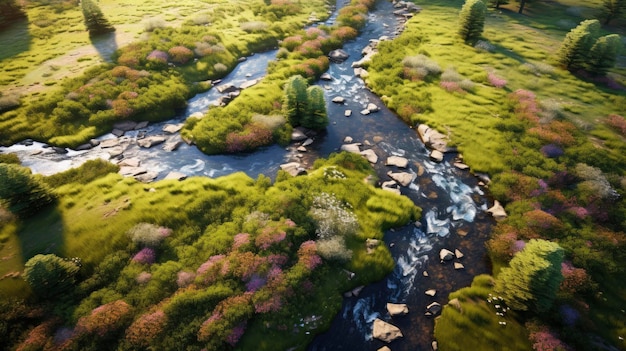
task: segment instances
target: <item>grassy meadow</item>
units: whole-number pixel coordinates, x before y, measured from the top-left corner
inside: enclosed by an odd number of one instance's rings
[[[622,128],[626,106],[626,68],[620,55],[617,65],[604,77],[596,77],[580,72],[574,74],[559,67],[554,56],[565,35],[580,22],[598,16],[601,2],[560,1],[528,3],[523,15],[517,14],[517,2],[488,10],[482,38],[467,45],[458,35],[458,13],[464,1],[416,1],[424,10],[408,22],[405,31],[394,41],[380,43],[378,55],[369,63],[367,84],[410,125],[425,123],[447,135],[474,172],[484,172],[492,176],[491,195],[505,205],[509,217],[497,224],[488,246],[496,280],[499,272],[530,238],[543,238],[556,242],[567,251],[561,272],[564,278],[549,316],[523,313],[510,318],[506,334],[499,335],[479,325],[493,324],[495,311],[486,316],[485,297],[464,300],[461,314],[449,305],[436,325],[435,334],[443,350],[463,350],[475,340],[494,340],[481,345],[481,349],[527,349],[529,339],[534,349],[554,349],[559,348],[592,349],[597,347],[597,334],[622,349],[626,348],[623,337],[626,332],[624,310],[617,307],[626,301],[626,291],[620,281],[626,278],[624,248],[626,244],[626,207],[623,202],[626,191],[626,128]],[[601,28],[602,35],[613,33],[624,34],[624,21],[622,17]],[[523,330],[525,322],[528,332],[509,332],[508,328]],[[450,299],[464,295],[462,291],[450,295]]]

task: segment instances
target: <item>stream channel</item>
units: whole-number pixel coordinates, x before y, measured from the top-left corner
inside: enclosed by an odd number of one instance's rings
[[[326,132],[317,135],[304,154],[296,150],[299,143],[288,147],[272,146],[250,154],[209,156],[202,153],[194,146],[183,143],[174,151],[168,152],[161,147],[143,148],[137,145],[137,138],[159,134],[171,141],[180,139],[179,133],[169,134],[162,132],[164,125],[180,123],[195,112],[205,113],[222,95],[215,88],[189,99],[186,111],[170,121],[151,124],[140,130],[128,131],[119,139],[123,149],[123,157],[139,159],[143,168],[155,173],[158,181],[174,170],[188,176],[217,177],[242,170],[254,179],[261,173],[274,179],[281,164],[295,161],[309,167],[316,158],[339,151],[345,136],[363,144],[360,149],[372,149],[380,159],[374,166],[381,181],[390,180],[386,173],[394,168],[384,165],[388,156],[401,156],[410,160],[407,169],[398,170],[414,173],[414,182],[400,190],[424,210],[421,221],[385,232],[385,240],[396,262],[395,270],[384,280],[363,288],[358,295],[344,298],[342,310],[333,321],[329,330],[317,336],[308,349],[312,351],[339,350],[377,350],[387,344],[372,338],[372,323],[377,317],[400,328],[404,337],[387,345],[393,350],[432,350],[434,317],[425,315],[427,305],[435,301],[444,305],[450,292],[469,285],[474,275],[490,272],[484,244],[494,220],[484,212],[489,206],[487,196],[478,183],[478,179],[466,170],[460,170],[453,165],[454,154],[446,154],[443,162],[437,163],[430,160],[429,153],[414,129],[408,126],[387,109],[379,98],[368,90],[361,79],[355,76],[351,64],[361,58],[361,51],[373,39],[396,36],[401,25],[399,18],[393,15],[393,5],[385,0],[379,0],[368,16],[368,21],[358,38],[347,43],[343,48],[350,56],[345,62],[332,63],[328,72],[333,79],[316,83],[324,88],[330,122]],[[75,167],[90,159],[111,159],[110,150],[99,146],[83,151],[70,150],[61,155],[40,142],[22,142],[9,147],[0,147],[2,153],[16,153],[24,164],[34,172],[49,175]],[[237,86],[251,80],[262,79],[269,61],[275,58],[276,50],[251,55],[220,82]],[[386,310],[387,302],[408,304],[409,314],[392,318]],[[465,256],[445,263],[439,262],[439,250],[444,247],[453,251],[458,248]],[[366,115],[359,114],[370,102],[380,107],[379,111]],[[338,95],[346,98],[344,105],[331,102]],[[100,141],[117,138],[112,133],[99,137]],[[428,289],[436,289],[435,297],[424,294]],[[464,269],[454,269],[453,262],[463,263]],[[332,24],[336,15],[336,10],[326,24]],[[347,109],[354,111],[350,117],[344,117]],[[348,1],[338,0],[338,9]]]

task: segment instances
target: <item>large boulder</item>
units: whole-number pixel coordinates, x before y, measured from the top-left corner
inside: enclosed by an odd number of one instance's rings
[[[295,162],[289,162],[291,163],[281,164],[280,166],[281,170],[282,170],[288,173],[293,176],[297,176],[301,174],[305,174],[306,173],[306,169],[302,167],[301,163]]]
[[[406,304],[387,303],[386,307],[388,312],[392,316],[399,316],[408,314],[409,310]]]
[[[408,165],[408,159],[398,156],[391,156],[387,158],[386,165],[389,166],[395,166],[401,168],[406,168]]]
[[[369,162],[373,164],[376,164],[378,160],[378,157],[374,151],[370,149],[368,149],[360,152],[361,155],[365,157],[368,161]]]
[[[401,185],[406,187],[406,186],[410,185],[414,178],[412,173],[404,172],[393,172],[389,171],[387,174],[389,177]]]
[[[337,50],[332,50],[329,54],[329,60],[333,62],[340,63],[346,60],[349,56],[349,54],[345,51],[341,49],[335,49]]]
[[[136,128],[137,124],[137,122],[131,121],[122,121],[114,124],[113,129],[117,129],[125,132],[128,131],[134,130]]]
[[[403,338],[403,335],[399,328],[389,323],[383,321],[377,318],[374,322],[372,336],[377,339],[389,343],[399,338]]]
[[[343,151],[360,154],[361,152],[359,146],[362,144],[358,143],[354,143],[350,144],[345,144],[341,146],[340,150]]]
[[[298,128],[294,128],[291,135],[291,140],[294,141],[300,141],[305,140],[308,138],[306,134],[300,129]]]
[[[184,125],[184,123],[178,123],[176,124],[165,124],[162,129],[164,132],[172,134],[179,132],[183,127]]]

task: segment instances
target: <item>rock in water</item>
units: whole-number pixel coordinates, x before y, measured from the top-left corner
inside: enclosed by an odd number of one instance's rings
[[[441,305],[437,302],[433,302],[426,307],[427,311],[433,315],[437,315],[441,310],[442,309]]]
[[[451,260],[455,257],[454,253],[447,249],[441,249],[439,254],[441,262],[442,261],[447,261]]]
[[[391,316],[399,316],[408,314],[409,310],[406,304],[401,304],[387,303],[386,307],[388,311]]]
[[[491,213],[494,218],[494,219],[499,220],[503,219],[507,217],[505,210],[498,200],[495,200],[493,206],[486,211],[490,213]]]
[[[383,321],[377,318],[374,322],[373,327],[373,331],[372,336],[377,339],[389,343],[399,338],[403,337],[403,335],[399,328],[393,325]]]
[[[408,165],[408,159],[398,156],[389,156],[386,162],[386,165],[391,166],[396,166],[400,168],[406,168]]]

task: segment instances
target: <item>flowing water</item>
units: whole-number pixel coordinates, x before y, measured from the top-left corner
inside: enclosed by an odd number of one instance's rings
[[[467,171],[461,171],[452,165],[452,155],[447,155],[443,162],[435,163],[429,159],[429,153],[414,130],[398,119],[354,74],[351,64],[361,58],[361,50],[373,39],[397,34],[399,24],[390,2],[381,0],[369,15],[368,23],[358,38],[343,47],[351,55],[346,62],[332,64],[328,72],[333,80],[318,82],[325,90],[330,122],[326,132],[316,136],[306,153],[299,154],[293,146],[286,148],[272,146],[251,154],[211,156],[204,155],[193,146],[182,144],[176,151],[168,152],[157,146],[149,149],[140,148],[135,142],[139,135],[165,135],[161,128],[167,123],[180,123],[194,112],[205,112],[221,95],[214,88],[191,99],[185,112],[171,121],[153,124],[139,131],[127,132],[122,138],[125,158],[138,157],[143,167],[158,174],[157,179],[163,178],[171,171],[178,171],[188,176],[199,175],[215,177],[242,170],[255,179],[260,173],[274,178],[281,163],[297,161],[309,166],[317,157],[327,157],[330,153],[338,151],[347,136],[373,150],[380,159],[375,166],[381,181],[388,180],[387,171],[393,169],[384,165],[386,158],[393,155],[408,158],[409,166],[405,171],[413,173],[415,179],[410,186],[402,188],[402,192],[424,210],[421,222],[386,232],[385,239],[397,264],[393,272],[384,280],[364,288],[357,297],[345,298],[341,313],[336,317],[328,331],[317,336],[309,347],[312,351],[335,350],[376,350],[385,344],[371,337],[373,321],[379,318],[398,326],[405,336],[388,345],[394,350],[430,350],[433,336],[434,317],[425,316],[426,306],[434,301],[445,305],[449,292],[470,284],[474,275],[489,272],[484,245],[493,220],[484,214],[488,206],[487,199],[476,178]],[[87,151],[70,151],[66,154],[59,154],[36,142],[31,145],[17,144],[0,151],[17,153],[25,166],[29,167],[36,173],[51,174],[76,166],[89,159],[111,157],[105,148],[96,147]],[[262,78],[269,61],[275,58],[276,50],[250,56],[220,83],[238,85],[249,80]],[[444,247],[453,251],[457,248],[466,255],[457,261],[465,265],[464,269],[455,270],[451,262],[439,263],[439,250]],[[388,302],[407,304],[410,312],[405,316],[392,318],[385,309]],[[381,110],[368,115],[359,114],[370,103],[376,104]],[[346,97],[344,105],[330,102],[336,96]],[[423,294],[427,289],[437,289],[433,298]],[[343,117],[346,109],[352,110],[351,117]],[[99,139],[104,140],[114,138],[110,133]],[[179,135],[166,135],[172,141]],[[332,24],[333,16],[326,22]]]

